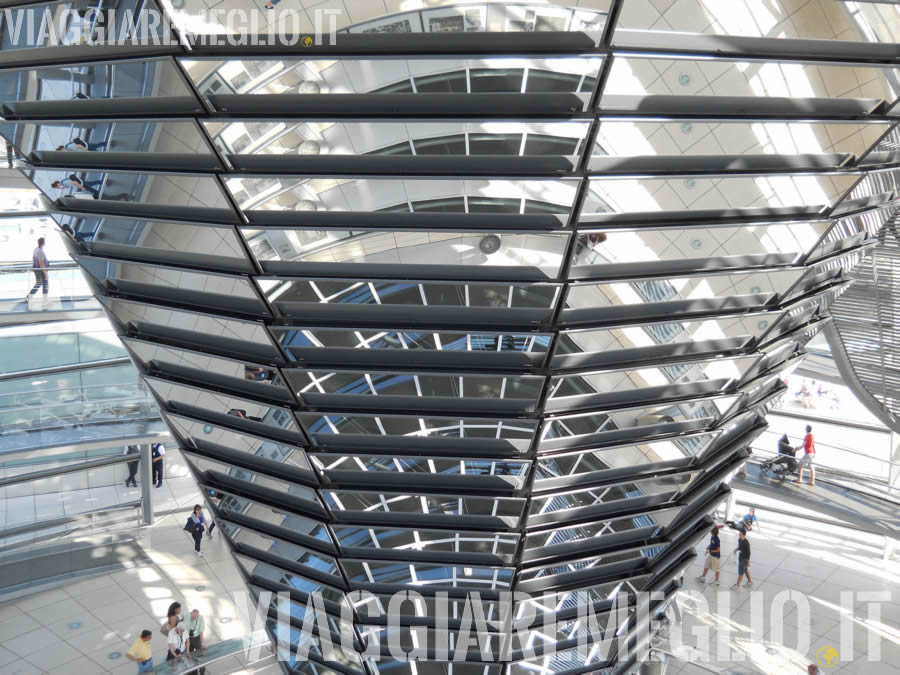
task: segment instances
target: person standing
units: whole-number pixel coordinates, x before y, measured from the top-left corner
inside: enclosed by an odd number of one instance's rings
[[[188,653],[199,651],[203,652],[206,648],[204,636],[205,622],[198,609],[193,608],[187,622],[188,632]],[[205,666],[198,671],[200,675],[204,675],[206,671]]]
[[[741,531],[739,535],[738,548],[736,549],[738,553],[738,577],[736,583],[730,588],[735,589],[740,588],[741,582],[745,574],[747,578],[746,587],[752,586],[752,580],[749,569],[750,565],[750,545],[746,531]]]
[[[186,649],[185,628],[183,623],[179,623],[169,632],[168,639],[168,652],[165,661],[180,660]]]
[[[172,602],[167,611],[167,616],[165,624],[168,629],[165,633],[167,635],[171,634],[173,629],[180,624],[183,626],[184,622],[183,616],[181,612],[181,604],[177,602]]]
[[[143,673],[152,669],[153,667],[151,641],[153,633],[149,630],[143,630],[140,635],[125,654],[126,658],[138,664],[137,667],[137,673]]]
[[[152,482],[158,489],[162,486],[164,471],[164,463],[165,449],[163,443],[154,443],[151,448]]]
[[[814,438],[811,425],[806,425],[806,433],[803,443],[794,450],[804,449],[804,455],[799,461],[799,476],[794,482],[802,485],[803,479],[804,469],[808,467],[810,471],[810,485],[815,487],[815,468],[814,463],[816,452]]]
[[[128,471],[129,473],[125,483],[126,487],[137,487],[136,476],[140,462],[139,458],[128,462]],[[125,455],[132,455],[139,454],[139,446],[135,445],[126,446]]]
[[[35,283],[27,296],[26,294],[25,301],[28,302],[29,298],[37,293],[38,289],[43,287],[43,299],[45,303],[48,299],[49,287],[49,263],[44,250],[45,239],[42,237],[37,240],[37,246],[33,251],[32,266],[32,270],[35,276]]]
[[[719,585],[721,554],[721,548],[720,539],[718,535],[719,531],[718,526],[714,526],[710,532],[710,541],[706,551],[707,555],[702,574],[697,579],[702,582],[705,582],[705,578],[708,571],[712,570],[715,574],[714,579],[711,583],[714,585]]]
[[[103,141],[98,143],[92,143],[86,142],[80,138],[76,137],[71,141],[56,148],[57,151],[92,151],[105,150],[107,146],[107,141]]]
[[[193,526],[190,532],[194,540],[195,552],[199,557],[203,557],[200,546],[203,534],[207,523],[200,504],[196,504],[190,517],[189,521]]]

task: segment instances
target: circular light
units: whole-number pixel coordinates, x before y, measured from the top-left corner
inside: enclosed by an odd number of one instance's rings
[[[212,425],[206,424],[203,429],[204,433],[208,434],[212,433],[213,429]]]
[[[684,184],[687,189],[693,189],[695,186],[695,181],[693,178],[689,178],[684,180]]]
[[[756,294],[760,293],[761,289],[759,286],[755,286],[751,287],[750,291],[752,294]]]
[[[696,249],[700,249],[702,246],[702,240],[700,239],[692,239],[691,244],[692,248]]]
[[[760,320],[757,325],[759,330],[764,330],[768,325],[768,321],[764,320]]]
[[[298,87],[298,93],[303,94],[319,94],[321,90],[320,86],[317,82],[311,81],[302,81]]]
[[[320,154],[320,143],[316,141],[312,140],[305,140],[300,144],[299,149],[299,154],[304,155],[315,155]]]
[[[480,240],[479,244],[479,248],[484,254],[489,255],[497,252],[501,246],[501,240],[499,236],[492,234],[491,235],[487,235]]]
[[[223,617],[219,619],[220,623],[225,624],[229,623],[233,620],[229,617]]]
[[[108,654],[108,659],[111,660],[115,660],[120,659],[122,655],[121,652],[117,651],[113,651]]]
[[[73,630],[77,630],[81,627],[81,623],[77,621],[72,622],[68,624],[69,629]]]
[[[683,133],[687,134],[691,133],[692,129],[693,128],[691,123],[690,122],[686,122],[681,125],[681,129]]]
[[[201,592],[206,590],[206,586],[202,585],[199,585],[195,587],[195,589],[196,591]]]
[[[686,73],[681,73],[678,78],[679,83],[683,86],[687,86],[691,80],[691,76]]]

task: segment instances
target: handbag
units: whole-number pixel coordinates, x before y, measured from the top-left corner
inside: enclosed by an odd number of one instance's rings
[[[193,535],[195,532],[196,525],[193,520],[193,518],[189,516],[185,525],[183,529],[189,533]]]
[[[171,629],[167,618],[167,620],[161,624],[160,629],[160,633],[166,636],[168,636],[169,633]]]

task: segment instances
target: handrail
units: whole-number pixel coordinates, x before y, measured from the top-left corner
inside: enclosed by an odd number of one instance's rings
[[[775,408],[768,413],[769,416],[782,416],[797,419],[809,420],[816,423],[833,424],[837,426],[845,426],[852,427],[864,430],[887,434],[891,433],[890,429],[884,426],[880,426],[863,422],[843,419],[839,420],[822,416],[814,416],[782,408]]]
[[[211,645],[205,650],[184,654],[181,659],[174,661],[168,661],[145,672],[160,675],[182,675],[195,672],[210,665],[254,648],[271,647],[271,639],[263,632],[258,632],[247,636],[225,640]],[[272,652],[268,652],[261,660],[269,657]]]
[[[14,379],[47,375],[98,368],[104,368],[113,366],[131,364],[130,358],[126,356],[107,359],[70,364],[20,371],[16,371],[0,374],[0,381],[14,380]]]
[[[11,477],[0,479],[0,488],[18,484],[25,483],[87,470],[134,461],[140,461],[140,454],[134,454],[130,455],[120,454],[116,456],[101,458],[64,467],[58,467],[29,473],[17,474]]]
[[[114,506],[65,517],[53,519],[45,519],[31,523],[3,530],[0,530],[0,539],[21,535],[40,530],[57,527],[63,525],[92,519],[96,516],[123,511],[140,508],[142,503],[139,499]]]
[[[0,274],[8,273],[33,271],[46,269],[50,271],[58,270],[79,269],[79,265],[73,261],[65,261],[61,262],[54,262],[48,263],[48,268],[37,267],[29,263],[0,263]]]
[[[892,465],[896,463],[888,459],[883,459],[862,453],[861,452],[830,443],[822,443],[816,440],[815,444],[817,448],[828,448],[847,453],[856,455],[864,458],[870,460],[878,461]],[[779,433],[770,428],[766,432],[774,434]],[[770,452],[767,448],[759,448],[763,451]],[[797,437],[788,436],[789,440]],[[776,451],[770,451],[774,454],[778,454]]]

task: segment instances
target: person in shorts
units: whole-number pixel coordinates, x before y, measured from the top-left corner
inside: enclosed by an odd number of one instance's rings
[[[710,541],[706,551],[707,555],[702,574],[697,577],[698,581],[705,582],[705,578],[708,571],[713,571],[715,575],[711,584],[715,585],[719,585],[719,581],[721,557],[721,546],[718,534],[719,530],[718,526],[714,526],[710,532]]]
[[[816,452],[815,444],[811,425],[806,425],[806,433],[803,443],[799,446],[795,450],[804,449],[804,455],[798,462],[799,470],[799,476],[794,482],[802,485],[804,470],[809,467],[810,475],[810,485],[815,486],[815,468],[814,464]]]
[[[735,589],[740,588],[742,579],[746,574],[747,580],[746,587],[752,586],[752,579],[750,573],[750,545],[746,531],[741,531],[739,535],[739,539],[737,551],[738,553],[738,577],[736,583],[730,588]]]

